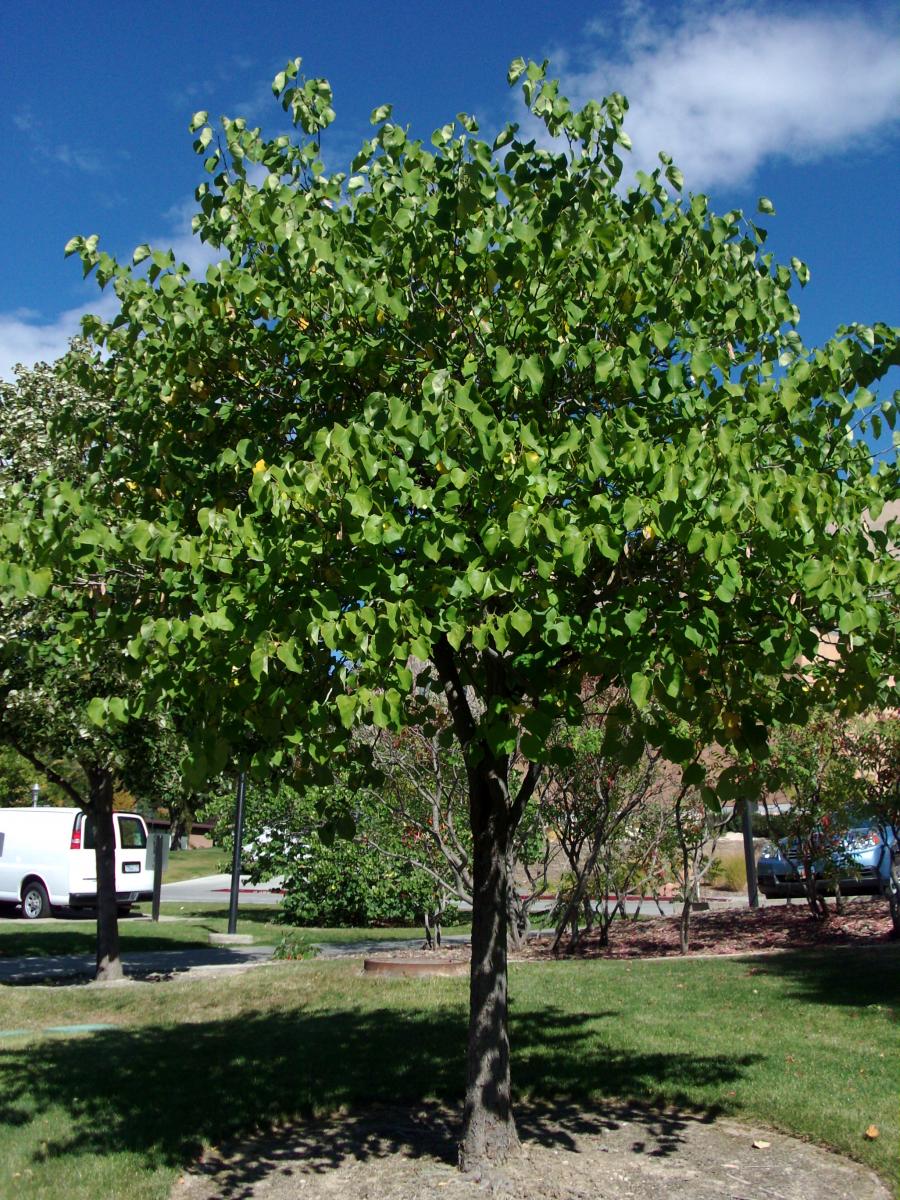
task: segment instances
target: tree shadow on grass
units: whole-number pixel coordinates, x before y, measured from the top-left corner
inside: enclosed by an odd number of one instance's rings
[[[772,976],[790,982],[784,997],[811,1002],[854,1007],[885,1005],[900,1007],[900,941],[859,948],[830,948],[753,956],[747,956],[745,960],[756,974]]]
[[[168,1027],[99,1032],[89,1037],[42,1043],[37,1055],[33,1046],[0,1051],[0,1120],[13,1124],[61,1105],[71,1115],[71,1132],[42,1148],[41,1158],[76,1154],[109,1155],[124,1151],[136,1153],[148,1168],[181,1166],[195,1159],[204,1143],[218,1145],[281,1122],[389,1105],[421,1111],[425,1099],[456,1106],[462,1097],[466,1022],[460,1009],[449,1007],[420,1012],[384,1008],[374,1011],[251,1013],[234,1018]],[[571,1014],[549,1008],[516,1014],[513,1029],[516,1085],[542,1102],[523,1110],[524,1135],[553,1142],[577,1132],[579,1122],[621,1119],[621,1110],[604,1108],[599,1118],[586,1118],[576,1103],[594,1095],[646,1095],[652,1079],[671,1104],[688,1106],[692,1089],[736,1082],[756,1059],[752,1055],[708,1056],[611,1052],[602,1035],[603,1021],[621,1016],[615,1013]],[[429,1152],[453,1160],[457,1131],[447,1113],[440,1119],[413,1118],[375,1129],[363,1119],[342,1117],[326,1139],[310,1135],[322,1171],[349,1155]],[[679,1142],[679,1118],[660,1112],[652,1153],[671,1153]],[[418,1138],[427,1125],[429,1138]]]

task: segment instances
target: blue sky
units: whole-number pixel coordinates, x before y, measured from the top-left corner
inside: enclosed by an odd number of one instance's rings
[[[175,246],[189,261],[204,262],[188,235],[193,189],[202,177],[186,126],[195,109],[246,117],[273,130],[285,119],[271,96],[270,80],[289,58],[302,54],[306,74],[328,76],[334,88],[337,119],[324,144],[329,164],[338,170],[368,132],[368,112],[383,101],[394,103],[394,117],[424,137],[462,109],[477,114],[486,133],[516,115],[518,95],[507,90],[504,73],[513,56],[549,58],[568,95],[581,101],[617,89],[628,94],[635,164],[652,163],[659,148],[673,152],[691,190],[711,192],[715,207],[754,210],[758,195],[772,197],[778,214],[766,222],[777,258],[803,257],[813,280],[799,299],[806,342],[821,342],[841,321],[881,319],[900,326],[900,10],[892,0],[849,3],[655,3],[650,0],[443,0],[395,0],[389,5],[333,0],[328,4],[275,0],[256,5],[225,0],[147,4],[145,0],[37,0],[5,8],[0,103],[5,139],[0,286],[0,376],[9,377],[14,362],[50,359],[63,351],[81,312],[109,305],[62,250],[71,235],[99,233],[103,247],[121,257],[143,242]]]

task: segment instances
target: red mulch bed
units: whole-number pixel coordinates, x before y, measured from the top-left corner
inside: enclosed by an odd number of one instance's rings
[[[892,923],[886,901],[878,897],[849,899],[845,915],[838,916],[829,900],[829,915],[825,920],[813,918],[804,901],[752,910],[731,907],[693,913],[690,926],[690,954],[718,955],[837,946],[859,946],[888,943],[892,936]],[[657,917],[650,920],[618,920],[610,927],[609,946],[601,946],[597,932],[584,936],[574,951],[568,951],[565,938],[560,947],[560,956],[623,959],[679,955],[678,919]],[[550,957],[551,934],[531,940],[520,957],[537,959]]]

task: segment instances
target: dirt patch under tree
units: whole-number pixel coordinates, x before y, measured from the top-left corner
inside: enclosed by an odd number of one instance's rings
[[[455,1166],[459,1114],[439,1105],[420,1105],[413,1109],[380,1108],[324,1121],[297,1122],[207,1156],[175,1184],[170,1200],[435,1200],[629,1200],[890,1200],[890,1193],[871,1171],[809,1143],[731,1121],[667,1110],[654,1111],[610,1103],[593,1111],[563,1105],[518,1107],[517,1117],[522,1146],[521,1156],[481,1177],[461,1176]]]

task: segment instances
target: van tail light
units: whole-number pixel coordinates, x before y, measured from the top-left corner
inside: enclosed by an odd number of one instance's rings
[[[75,850],[81,850],[81,829],[80,824],[76,824],[73,830],[70,845],[70,849]]]

